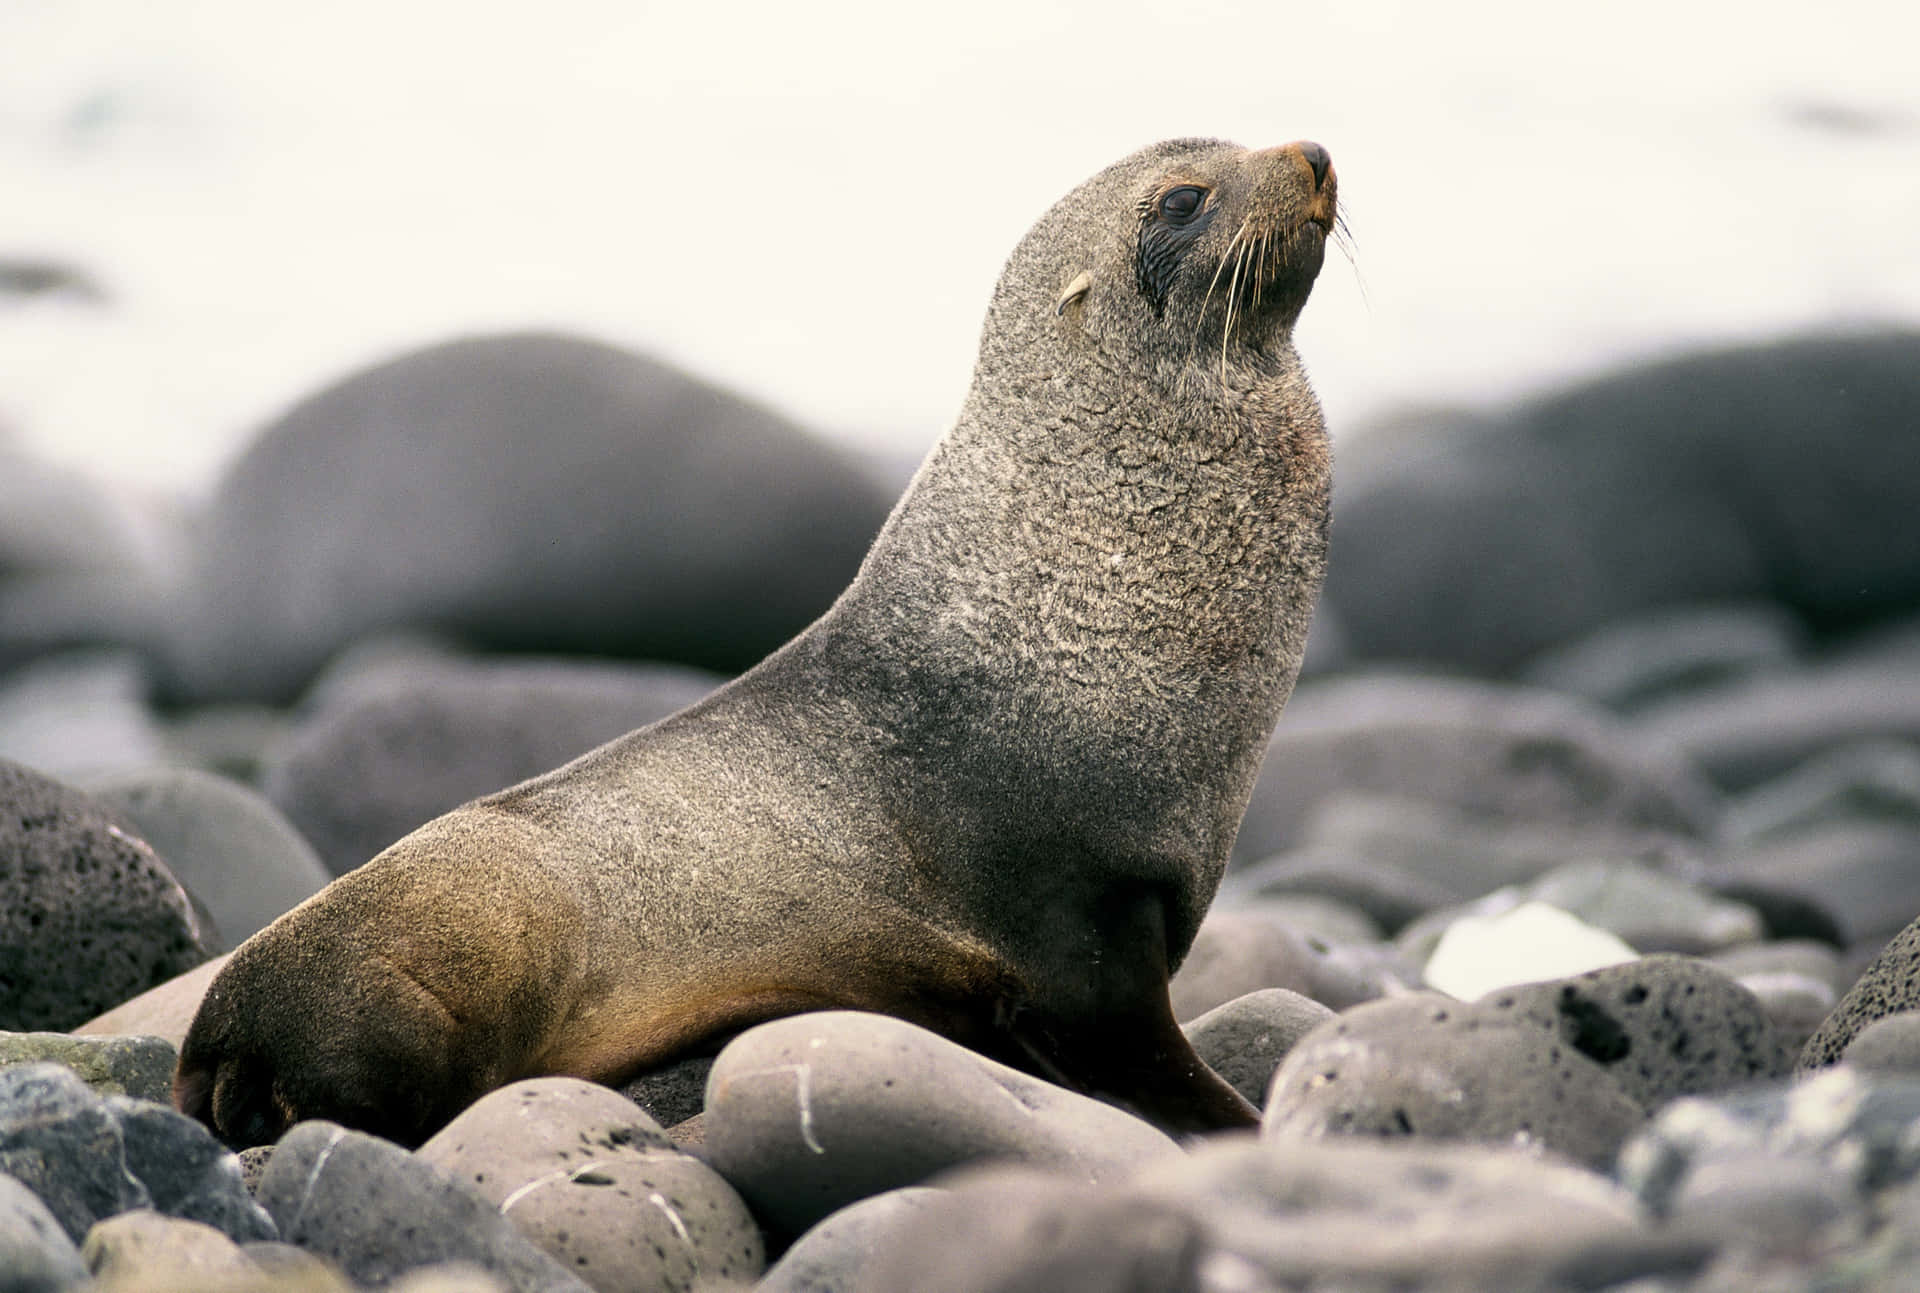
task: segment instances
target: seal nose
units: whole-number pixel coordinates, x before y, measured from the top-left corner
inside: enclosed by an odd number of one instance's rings
[[[1316,191],[1324,186],[1326,176],[1331,164],[1330,156],[1323,147],[1313,141],[1302,141],[1294,145],[1312,172]]]

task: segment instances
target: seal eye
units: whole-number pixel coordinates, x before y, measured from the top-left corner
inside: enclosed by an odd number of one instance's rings
[[[1198,187],[1184,186],[1169,191],[1160,199],[1159,208],[1161,217],[1174,225],[1182,225],[1192,220],[1199,211],[1205,196],[1204,191]]]

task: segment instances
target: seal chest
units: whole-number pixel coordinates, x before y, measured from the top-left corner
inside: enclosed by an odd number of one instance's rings
[[[799,637],[695,707],[428,824],[246,942],[215,982],[183,1046],[175,1099],[236,1145],[269,1141],[294,1120],[319,1116],[416,1143],[493,1085],[542,1072],[613,1081],[716,1046],[746,1026],[786,1013],[830,1007],[883,1011],[922,1024],[1008,1063],[1125,1106],[1176,1132],[1253,1123],[1253,1110],[1194,1056],[1173,1018],[1166,988],[1218,883],[1264,747],[1297,672],[1325,560],[1329,466],[1322,420],[1290,341],[1336,220],[1336,179],[1325,151],[1308,142],[1255,152],[1213,140],[1176,140],[1138,151],[1073,190],[1017,246],[992,296],[970,393],[837,604]]]

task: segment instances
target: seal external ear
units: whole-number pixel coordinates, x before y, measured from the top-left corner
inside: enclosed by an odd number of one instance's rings
[[[1182,1132],[1254,1124],[1255,1111],[1200,1062],[1174,1021],[1167,987],[1216,889],[1275,721],[1297,674],[1325,563],[1330,473],[1325,427],[1290,340],[1336,218],[1335,176],[1323,150],[1307,144],[1253,152],[1217,140],[1171,140],[1103,170],[1045,214],[1013,252],[995,290],[963,409],[890,517],[851,588],[799,638],[691,708],[425,825],[247,940],[212,983],[180,1050],[175,1099],[235,1145],[268,1141],[293,1122],[321,1116],[414,1145],[492,1087],[542,1073],[618,1082],[705,1052],[764,1019],[828,1007],[891,1013]]]
[[[1082,270],[1069,284],[1060,297],[1054,311],[1056,317],[1064,315],[1068,305],[1084,297],[1090,289],[1093,279],[1090,271]]]

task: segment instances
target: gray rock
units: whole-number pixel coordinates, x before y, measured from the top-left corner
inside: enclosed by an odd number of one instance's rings
[[[185,894],[148,845],[119,828],[100,807],[79,792],[21,766],[0,760],[0,889],[9,899],[0,906],[0,1029],[64,1030],[205,960],[209,954]]]
[[[1258,1109],[1264,1104],[1274,1071],[1299,1039],[1336,1012],[1303,994],[1282,988],[1258,990],[1209,1010],[1185,1025],[1183,1029],[1199,1057]]]
[[[209,1288],[263,1277],[265,1273],[226,1235],[207,1225],[142,1209],[126,1212],[94,1224],[80,1250],[91,1274],[108,1289],[165,1288]]]
[[[1542,903],[1568,913],[1589,925],[1615,935],[1636,950],[1647,953],[1674,952],[1697,955],[1760,941],[1767,933],[1765,922],[1753,907],[1719,898],[1700,884],[1629,860],[1595,860],[1563,864],[1527,883],[1505,888],[1463,906],[1430,912],[1401,931],[1395,943],[1412,962],[1424,965],[1444,931],[1463,915],[1494,915],[1528,902]]]
[[[1675,747],[1720,785],[1734,791],[1747,790],[1788,773],[1813,758],[1867,742],[1920,742],[1920,662],[1870,658],[1756,680],[1654,708],[1635,718],[1634,728],[1645,738]]]
[[[889,1243],[891,1237],[942,1195],[940,1190],[923,1187],[904,1187],[867,1198],[836,1211],[808,1229],[766,1273],[754,1293],[853,1293],[874,1253]]]
[[[1732,841],[1753,842],[1841,822],[1920,826],[1920,744],[1898,741],[1871,741],[1842,747],[1808,761],[1791,772],[1730,801],[1724,831]]]
[[[1788,611],[1768,601],[1731,605],[1679,607],[1603,627],[1587,636],[1535,656],[1518,675],[1524,684],[1568,694],[1615,711],[1630,711],[1671,698],[1794,668],[1805,645],[1805,629]]]
[[[1878,942],[1892,937],[1920,906],[1920,826],[1873,823],[1836,822],[1729,851],[1715,886],[1725,892],[1727,879],[1771,887],[1778,892],[1800,896],[1829,913],[1846,943]]]
[[[1345,440],[1334,502],[1336,561],[1322,599],[1338,616],[1355,659],[1421,659],[1455,670],[1501,673],[1541,651],[1659,607],[1774,600],[1817,633],[1844,631],[1911,608],[1920,597],[1911,539],[1920,448],[1912,433],[1920,335],[1894,332],[1807,337],[1644,364],[1482,416],[1425,416]]]
[[[1843,1066],[1791,1085],[1779,1084],[1714,1097],[1681,1099],[1667,1106],[1621,1151],[1616,1174],[1655,1214],[1668,1215],[1686,1194],[1692,1175],[1713,1164],[1740,1163],[1753,1170],[1763,1157],[1776,1165],[1765,1170],[1785,1173],[1793,1159],[1818,1163],[1834,1170],[1861,1200],[1914,1181],[1920,1174],[1920,1081],[1890,1075],[1868,1074]]]
[[[916,1026],[884,1016],[834,1010],[785,1018],[750,1029],[723,1049],[709,1079],[704,1155],[739,1191],[772,1234],[796,1235],[840,1207],[886,1190],[920,1183],[936,1172],[987,1159],[1004,1158],[1071,1171],[1083,1179],[1113,1179],[1134,1165],[1179,1151],[1163,1133],[1132,1115],[988,1060]]]
[[[1562,866],[1597,861],[1636,863],[1659,871],[1690,872],[1707,858],[1701,842],[1672,832],[1507,820],[1465,813],[1440,804],[1392,796],[1347,793],[1329,797],[1316,806],[1304,827],[1312,844],[1357,855],[1423,877],[1468,900],[1505,886],[1532,883]]]
[[[1343,848],[1309,845],[1279,853],[1227,872],[1215,901],[1226,908],[1249,904],[1265,898],[1293,895],[1327,897],[1347,903],[1364,913],[1391,935],[1424,913],[1473,896],[1396,865],[1381,863]]]
[[[154,987],[75,1027],[73,1035],[93,1037],[142,1036],[160,1039],[177,1052],[211,984],[231,955],[223,954]],[[171,1074],[169,1069],[167,1084],[170,1088]]]
[[[1460,1002],[1439,993],[1415,993],[1360,1005],[1317,1027],[1294,1045],[1274,1076],[1261,1130],[1264,1139],[1291,1140],[1338,1136],[1448,1140],[1544,1147],[1596,1168],[1609,1163],[1621,1143],[1643,1122],[1646,1110],[1609,1075],[1604,1054],[1599,1060],[1530,1017],[1485,1004]]]
[[[599,1293],[637,1293],[751,1285],[765,1267],[760,1231],[738,1195],[711,1167],[675,1149],[658,1126],[634,1103],[606,1087],[571,1077],[524,1080],[493,1091],[469,1107],[416,1151],[419,1158],[492,1203],[528,1238]]]
[[[1738,1245],[1750,1251],[1797,1253],[1856,1240],[1867,1225],[1867,1208],[1842,1168],[1821,1159],[1754,1151],[1710,1156],[1693,1166],[1672,1196],[1664,1214],[1672,1227],[1713,1236],[1725,1245]]]
[[[1332,945],[1303,933],[1289,924],[1256,911],[1215,908],[1203,919],[1190,950],[1169,983],[1175,1018],[1186,1022],[1248,993],[1267,988],[1287,988],[1337,1010],[1381,995],[1410,982],[1413,974],[1384,945]]]
[[[100,1097],[68,1069],[54,1064],[28,1064],[0,1070],[0,1172],[12,1177],[39,1196],[71,1241],[79,1244],[95,1222],[134,1208],[150,1207],[152,1200],[145,1186],[128,1170],[120,1125]]]
[[[1335,946],[1381,943],[1384,936],[1381,926],[1363,911],[1341,899],[1317,894],[1278,894],[1222,904],[1216,897],[1215,906],[1257,916],[1292,928],[1311,939]]]
[[[197,1122],[161,1104],[115,1096],[107,1099],[107,1106],[120,1125],[127,1168],[148,1189],[154,1211],[211,1226],[237,1243],[275,1240],[279,1236],[272,1220],[253,1200],[244,1181],[239,1159]]]
[[[1824,980],[1794,972],[1776,972],[1736,976],[1736,981],[1759,1001],[1786,1053],[1796,1056],[1830,1013],[1839,996]]]
[[[1034,1168],[1002,1168],[956,1182],[883,1238],[852,1287],[866,1293],[1101,1293],[1128,1290],[1198,1293],[1201,1262],[1207,1249],[1206,1227],[1182,1207],[1120,1191],[1100,1190]]]
[[[191,593],[182,606],[171,688],[179,699],[289,699],[338,648],[375,632],[409,627],[441,632],[486,648],[674,660],[730,672],[755,662],[823,611],[851,578],[890,503],[846,457],[772,413],[648,358],[575,337],[530,334],[462,339],[403,355],[311,395],[262,432],[219,484],[193,555]]]
[[[129,1096],[146,1100],[164,1101],[170,1097],[172,1071],[178,1056],[175,1047],[160,1037],[146,1036],[76,1037],[63,1033],[0,1033],[0,1069],[28,1062],[50,1062],[67,1066],[99,1094]]]
[[[204,905],[229,945],[236,945],[323,887],[332,878],[310,845],[263,795],[226,778],[193,768],[167,766],[133,770],[89,781],[86,790],[131,832],[150,844],[185,888]]]
[[[1802,1049],[1796,1066],[1801,1072],[1837,1062],[1849,1043],[1864,1027],[1885,1016],[1920,1009],[1920,919],[1908,925],[1881,950]]]
[[[659,1069],[638,1075],[621,1086],[620,1093],[636,1104],[663,1128],[672,1127],[700,1114],[704,1108],[706,1085],[714,1060],[712,1056],[692,1056]]]
[[[77,1247],[50,1210],[33,1191],[12,1176],[0,1170],[0,1287],[11,1293],[63,1293],[84,1283],[89,1274]]]
[[[1529,985],[1492,994],[1482,1002],[1495,1010],[1526,1016],[1555,1031],[1570,1046],[1604,1066],[1631,1098],[1650,1111],[1679,1096],[1718,1092],[1783,1077],[1790,1061],[1760,1001],[1733,979],[1695,957],[1658,955],[1553,982]]]
[[[1903,1011],[1878,1018],[1857,1032],[1841,1053],[1841,1062],[1865,1073],[1905,1076],[1920,1081],[1920,1011]]]
[[[501,1279],[515,1293],[539,1291],[583,1293],[588,1287],[525,1237],[489,1202],[397,1145],[320,1120],[297,1124],[278,1143],[258,1186],[257,1199],[274,1218],[283,1239],[333,1262],[358,1283],[384,1286],[411,1270],[451,1261],[468,1262]]]
[[[468,800],[552,769],[617,736],[666,716],[698,700],[720,681],[716,676],[687,668],[553,660],[484,660],[416,655],[372,658],[356,668],[335,670],[317,687],[309,714],[270,761],[262,780],[267,794],[313,843],[334,875],[349,871],[422,823]]]
[[[1732,947],[1710,954],[1703,958],[1717,969],[1737,979],[1766,974],[1783,974],[1807,977],[1823,983],[1837,995],[1852,982],[1843,976],[1840,956],[1829,943],[1806,939],[1781,939]]]
[[[1429,801],[1470,817],[1702,837],[1717,829],[1719,797],[1698,773],[1668,748],[1597,710],[1549,693],[1482,684],[1398,675],[1367,675],[1327,680],[1299,687],[1272,739],[1234,850],[1241,859],[1266,857],[1303,841],[1313,808],[1335,794],[1356,793]]]

